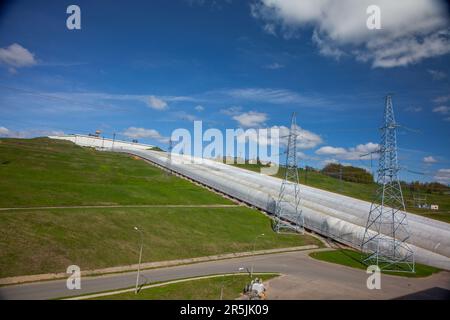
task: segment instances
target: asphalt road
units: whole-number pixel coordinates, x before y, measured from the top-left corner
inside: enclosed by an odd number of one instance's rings
[[[359,270],[315,260],[309,257],[306,251],[301,251],[215,261],[142,271],[141,283],[150,283],[212,274],[237,272],[240,267],[249,268],[254,263],[254,272],[278,272],[284,275],[269,282],[268,299],[388,299],[395,298],[434,288],[450,289],[450,272],[442,272],[427,278],[417,279],[383,275],[382,279],[381,290],[369,290],[366,286],[367,275],[364,270]],[[136,272],[129,272],[120,274],[81,278],[81,290],[67,290],[65,280],[59,280],[0,287],[0,299],[53,299],[124,288],[134,286],[136,278]]]

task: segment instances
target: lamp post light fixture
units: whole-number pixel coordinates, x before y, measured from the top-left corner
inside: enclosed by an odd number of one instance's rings
[[[256,240],[260,237],[264,236],[265,234],[263,233],[255,237],[253,244],[253,249],[252,254],[254,254],[256,245]],[[251,268],[250,277],[252,279],[254,267],[254,262],[252,258],[252,264]]]
[[[137,273],[136,282],[135,290],[135,294],[137,294],[138,290],[139,279],[140,275],[140,268],[142,255],[143,245],[143,234],[141,230],[137,227],[135,225],[134,229],[140,233],[141,240],[140,245],[140,249],[139,260]]]
[[[223,295],[224,285],[224,281],[225,275],[222,275],[221,289],[220,296],[220,300],[223,300]]]
[[[243,272],[241,271],[246,271],[249,275],[250,277],[250,272],[248,268],[240,267],[239,266],[238,271]]]

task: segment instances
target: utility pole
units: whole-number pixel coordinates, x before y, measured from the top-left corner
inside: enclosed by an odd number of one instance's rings
[[[253,249],[252,254],[254,255],[255,250],[256,246],[256,242],[258,238],[264,236],[265,234],[263,233],[255,237],[253,244]],[[251,271],[250,274],[250,278],[252,279],[254,267],[254,262],[252,261]]]
[[[305,166],[305,185],[309,184],[308,183],[308,179],[307,181],[308,175],[308,166]]]
[[[172,162],[172,153],[173,145],[173,141],[170,137],[168,151],[168,162],[167,175],[170,176],[172,172],[171,168]]]
[[[224,280],[225,276],[223,274],[222,276],[221,290],[220,295],[220,300],[223,300],[223,296],[224,284]]]
[[[370,165],[372,177],[375,179],[375,175],[373,169],[373,155],[374,153],[378,153],[381,151],[377,150],[376,151],[372,151],[368,153],[360,155],[360,158],[370,155]]]
[[[294,112],[291,118],[291,124],[288,141],[286,156],[286,161],[285,176],[282,182],[277,203],[276,204],[274,222],[274,229],[278,234],[284,231],[304,232],[304,220],[300,205],[300,189],[296,148],[298,135],[298,128],[296,124],[296,113]]]
[[[396,129],[398,126],[395,121],[391,95],[387,95],[385,99],[384,124],[381,128],[381,140],[379,154],[380,154],[377,178],[377,187],[375,199],[371,206],[361,247],[364,256],[362,260],[366,265],[377,265],[381,270],[394,271],[415,272],[414,253],[406,241],[409,239],[409,231],[403,196],[398,176],[399,169],[397,155],[397,146]]]
[[[116,134],[114,131],[113,135],[112,150],[114,150],[114,146]]]
[[[135,294],[139,293],[138,292],[138,289],[140,273],[140,268],[142,256],[143,246],[143,236],[142,232],[139,228],[135,226],[134,229],[140,233],[140,241],[141,239],[140,246],[140,250],[138,267],[136,281],[135,290]]]

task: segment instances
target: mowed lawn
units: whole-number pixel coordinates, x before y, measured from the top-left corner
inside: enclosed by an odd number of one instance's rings
[[[203,279],[193,279],[183,282],[169,284],[141,290],[137,294],[130,292],[94,298],[91,300],[218,300],[222,297],[223,300],[230,300],[238,298],[243,292],[244,286],[250,282],[248,275],[230,275],[226,276],[221,276]],[[255,277],[260,278],[263,282],[276,277],[279,274],[256,274]]]
[[[372,202],[377,185],[374,183],[367,184],[344,181],[328,176],[319,172],[311,171],[306,172],[304,169],[299,169],[299,173],[300,183],[313,187],[337,193],[348,196],[367,201]],[[409,212],[430,218],[450,223],[450,195],[446,194],[426,194],[427,204],[439,204],[439,211],[418,208],[413,206],[413,196],[409,189],[402,189],[403,193],[406,209]],[[235,164],[235,166],[252,171],[260,172],[261,165],[253,164]],[[280,167],[275,177],[284,178],[285,172],[285,167]]]
[[[357,251],[348,249],[340,249],[338,250],[314,252],[308,254],[312,257],[316,259],[359,269],[367,270],[367,265],[362,262],[363,257],[361,253]],[[409,271],[408,267],[404,266],[391,267],[391,269],[400,270],[400,272],[390,271],[381,271],[384,273],[397,276],[418,278],[421,277],[426,277],[441,271],[440,269],[434,267],[421,264],[415,263],[415,273],[404,271]]]
[[[70,142],[45,138],[34,139],[0,139],[0,207],[58,206],[79,205],[107,205],[172,204],[232,204],[229,200],[208,191],[185,180],[169,175],[141,160],[128,155],[97,151],[93,149],[80,147]]]
[[[263,233],[256,243],[255,250],[297,246],[309,244],[320,244],[319,240],[310,236],[277,234],[272,231],[270,219],[259,212],[245,207],[234,207],[230,208],[143,208],[65,209],[22,211],[10,211],[0,212],[0,277],[57,272],[65,272],[68,265],[75,264],[83,270],[133,264],[138,262],[140,235],[132,227],[137,226],[144,231],[143,262],[161,261],[236,252],[252,251],[255,237]]]

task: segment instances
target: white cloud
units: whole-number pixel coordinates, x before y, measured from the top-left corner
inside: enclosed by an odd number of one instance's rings
[[[434,177],[438,182],[445,184],[450,184],[450,169],[439,169],[436,173]]]
[[[307,155],[303,152],[299,151],[297,151],[297,155],[298,159],[304,160],[308,160],[313,158]]]
[[[41,137],[55,135],[63,135],[64,133],[63,131],[59,130],[51,130],[33,129],[14,131],[2,126],[0,126],[0,137],[15,138],[26,138]]]
[[[344,148],[340,147],[324,146],[325,147],[322,147],[316,151],[316,154],[321,155],[337,155],[346,154],[347,152],[348,151]]]
[[[202,112],[200,111],[204,111],[204,107],[201,105],[197,105],[194,109],[197,111]]]
[[[450,101],[450,95],[445,95],[447,96],[440,96],[434,99],[433,102],[438,103],[444,103],[448,101]]]
[[[319,34],[316,29],[315,31],[314,29],[312,37],[312,41],[316,44],[319,49],[320,54],[324,55],[325,56],[331,57],[337,60],[346,55],[344,51],[343,51],[338,48],[331,45],[326,41],[321,38],[320,38]]]
[[[269,64],[264,66],[265,69],[276,70],[284,68],[284,65],[283,65],[279,63],[275,62],[276,63]]]
[[[262,128],[267,131],[267,137],[263,135],[259,138],[256,129],[251,132],[247,132],[237,137],[239,142],[243,143],[247,139],[258,143],[261,145],[267,145],[271,143],[271,134],[274,130],[278,130],[279,145],[286,147],[288,143],[288,138],[290,131],[289,127],[283,126],[274,126],[267,128]],[[319,135],[307,130],[303,129],[297,125],[295,130],[297,134],[297,149],[309,149],[313,148],[324,142]],[[303,159],[313,159],[302,152],[298,150],[298,156]]]
[[[337,164],[340,162],[336,159],[332,159],[334,158],[330,159],[326,159],[322,161],[322,165],[325,166],[329,164]]]
[[[7,65],[9,68],[10,72],[15,73],[17,68],[33,66],[33,65],[38,64],[34,57],[34,54],[19,44],[15,43],[5,48],[0,48],[0,63]]]
[[[318,47],[321,54],[338,58],[347,55],[353,55],[358,61],[371,62],[373,67],[389,68],[416,63],[424,59],[450,53],[450,35],[447,11],[443,1],[435,0],[345,0],[336,1],[332,0],[259,0],[251,6],[251,13],[253,17],[263,20],[265,24],[278,26],[278,30],[271,28],[275,34],[279,32],[286,36],[298,36],[299,31],[303,28],[313,27],[312,40]],[[366,12],[368,5],[378,5],[381,10],[381,30],[369,30],[365,24],[369,16]]]
[[[264,123],[268,118],[266,113],[263,113],[254,111],[250,111],[231,117],[235,120],[243,127],[258,127]]]
[[[89,104],[93,105],[98,103],[99,100],[103,100],[107,102],[122,102],[120,101],[138,102],[151,108],[159,110],[163,110],[168,108],[168,102],[192,102],[196,99],[192,97],[180,96],[165,96],[157,97],[153,95],[139,94],[114,94],[102,92],[81,92],[77,93],[69,92],[56,92],[54,93],[49,93],[49,95],[56,95],[64,99],[77,101],[83,104]]]
[[[263,30],[267,33],[271,35],[276,36],[276,26],[273,24],[269,23],[264,25]]]
[[[136,139],[143,138],[147,138],[154,139],[158,141],[163,143],[167,143],[169,140],[168,138],[161,135],[157,130],[134,127],[128,127],[122,134],[130,138]]]
[[[194,115],[188,114],[187,112],[183,111],[179,111],[172,113],[175,117],[182,120],[191,121],[191,122],[197,120],[197,117]]]
[[[344,160],[348,160],[369,159],[371,156],[362,156],[364,155],[379,150],[379,145],[371,142],[364,144],[360,144],[355,147],[347,148],[340,147],[326,146],[319,148],[315,153],[319,155],[333,156],[334,158]],[[378,155],[375,152],[372,157],[376,159]]]
[[[304,129],[299,126],[295,126],[295,131],[297,135],[297,148],[302,149],[310,149],[315,147],[323,143],[321,136],[308,130]],[[288,137],[290,132],[290,128],[283,126],[274,126],[280,130],[279,134],[281,138],[280,143],[284,145],[288,145]]]
[[[450,107],[446,106],[440,106],[433,108],[433,112],[446,115],[447,114],[450,112]]]
[[[433,80],[441,80],[446,78],[447,76],[447,74],[445,72],[438,70],[427,69],[428,73],[432,76]]]
[[[233,89],[225,91],[224,93],[234,98],[242,99],[251,101],[255,102],[259,102],[275,104],[302,104],[303,106],[320,105],[324,105],[328,102],[322,98],[308,97],[304,96],[292,91],[284,89],[260,88],[244,88],[242,89]]]
[[[234,116],[240,114],[242,110],[242,107],[238,106],[231,106],[231,107],[223,109],[220,110],[220,113],[230,116]]]
[[[5,127],[0,126],[0,136],[8,137],[10,133],[10,130]]]
[[[423,162],[425,163],[432,164],[430,163],[435,163],[438,161],[432,156],[427,156],[423,158]]]
[[[148,106],[156,110],[163,110],[167,109],[167,103],[163,100],[152,95],[148,97],[148,101],[147,102]]]
[[[380,41],[374,41],[367,44],[368,52],[373,52],[373,54],[364,53],[364,59],[369,56],[369,59],[373,59],[373,66],[385,68],[404,66],[416,63],[426,58],[443,55],[450,52],[450,30],[440,30],[426,36],[416,37],[407,37],[388,41],[384,40]]]
[[[153,129],[138,128],[134,127],[129,127],[129,128],[125,130],[122,134],[125,136],[129,138],[136,139],[147,138],[154,139],[158,141],[163,143],[167,143],[169,140],[169,138],[165,137],[158,132],[157,130]]]
[[[263,128],[256,129],[250,128],[252,129],[249,129],[244,132],[238,134],[236,138],[238,143],[242,143],[251,142],[256,143],[260,146],[272,145],[271,144],[271,132],[269,127],[269,129]],[[266,134],[261,134],[263,133],[259,130],[267,130]]]

